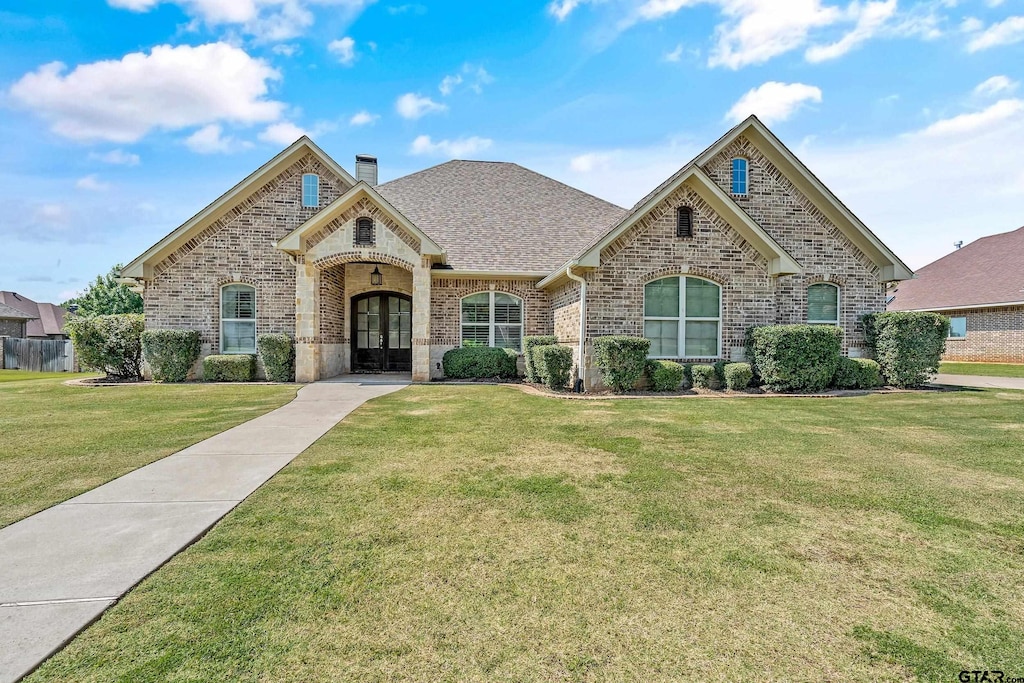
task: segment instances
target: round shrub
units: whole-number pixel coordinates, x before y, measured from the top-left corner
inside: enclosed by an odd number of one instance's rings
[[[643,375],[650,346],[650,340],[641,337],[619,336],[604,336],[593,339],[594,363],[601,369],[603,382],[618,394],[632,390]]]
[[[533,351],[537,347],[554,345],[558,343],[558,338],[553,335],[545,335],[543,336],[527,336],[523,338],[523,343],[526,381],[534,383],[542,381],[541,377],[536,373]]]
[[[716,390],[720,388],[716,371],[714,365],[694,365],[691,370],[693,387],[696,388]]]
[[[747,388],[750,384],[753,378],[753,372],[749,363],[728,363],[724,368],[725,385],[731,390],[736,391],[741,391]]]
[[[837,326],[797,324],[793,325],[773,325],[756,327],[751,332],[754,360],[762,382],[772,391],[814,392],[823,390],[829,386],[835,374],[839,362],[842,332]]]
[[[678,391],[683,383],[684,377],[684,367],[680,364],[672,361],[662,360],[650,361],[649,371],[649,380],[651,389],[656,392],[661,392]]]
[[[867,315],[862,317],[867,344],[880,366],[882,374],[889,385],[904,388],[917,387],[927,382],[932,374],[936,374],[949,332],[950,318],[934,313],[918,312],[894,312]]]
[[[252,381],[255,375],[256,365],[256,356],[251,354],[232,354],[228,355],[210,355],[205,357],[203,361],[203,380],[209,382],[245,382]]]
[[[144,318],[142,314],[115,314],[83,318],[76,317],[65,321],[65,327],[73,343],[76,355],[82,366],[104,372],[109,377],[128,380],[141,379],[142,352],[141,338],[144,328]]]
[[[141,336],[141,347],[145,360],[151,366],[153,382],[183,382],[187,380],[189,372],[201,353],[200,336],[198,331],[183,329],[153,329],[144,331]]]
[[[841,357],[833,384],[840,389],[869,389],[881,386],[880,364],[872,360],[863,358],[851,358]]]
[[[559,390],[564,389],[569,380],[573,364],[573,355],[571,347],[556,345],[535,346],[533,350],[535,371],[540,380],[549,388],[553,390]]]
[[[446,377],[456,379],[501,378],[515,378],[517,374],[517,360],[518,354],[513,350],[482,346],[453,348],[444,354],[442,361],[443,370]]]
[[[259,334],[257,341],[259,354],[263,361],[268,380],[275,382],[294,382],[295,347],[294,341],[290,335],[282,333],[274,334]]]

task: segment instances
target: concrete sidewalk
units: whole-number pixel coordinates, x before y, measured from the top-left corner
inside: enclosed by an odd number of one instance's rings
[[[931,383],[941,385],[987,388],[996,388],[1024,390],[1024,378],[997,377],[966,375],[936,374]]]
[[[409,384],[396,379],[390,383],[321,383],[304,386],[291,403],[0,530],[0,683],[18,681],[70,640],[136,584],[210,529],[215,523],[349,413],[369,399],[391,393]]]

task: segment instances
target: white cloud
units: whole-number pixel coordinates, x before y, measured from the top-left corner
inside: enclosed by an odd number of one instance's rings
[[[1010,93],[1016,90],[1019,84],[1004,75],[998,75],[990,78],[981,83],[974,89],[973,93],[978,96],[985,97],[993,96],[1002,93]]]
[[[402,118],[411,119],[417,119],[427,114],[442,112],[448,109],[446,105],[436,102],[427,97],[423,97],[413,93],[405,93],[396,100],[396,110]]]
[[[582,1],[580,0],[552,0],[547,7],[547,11],[559,21],[564,21]]]
[[[289,145],[293,143],[303,135],[312,136],[312,133],[298,126],[291,122],[283,121],[271,125],[257,135],[258,139],[264,142],[281,145]]]
[[[79,189],[91,191],[105,191],[111,188],[110,187],[109,183],[101,182],[96,174],[90,174],[77,180],[75,186]]]
[[[429,135],[419,135],[410,146],[410,154],[418,155],[444,156],[450,158],[463,158],[475,155],[490,148],[494,142],[490,139],[475,136],[459,138],[454,140],[441,140],[434,142]]]
[[[673,63],[681,61],[681,57],[683,52],[683,46],[680,42],[673,50],[669,52],[664,54],[663,59],[667,62],[673,62]]]
[[[68,73],[64,64],[54,61],[24,76],[11,87],[9,93],[13,101],[50,121],[52,130],[62,136],[82,141],[103,140],[132,143],[154,129],[175,130],[220,121],[247,123],[273,121],[280,117],[284,104],[266,99],[269,81],[279,79],[281,75],[265,62],[251,57],[242,49],[221,42],[196,46],[157,46],[149,53],[131,53],[119,60],[109,60],[80,65]]]
[[[807,102],[818,103],[822,101],[822,92],[818,87],[797,83],[788,84],[774,81],[770,81],[745,93],[726,114],[725,119],[735,123],[740,121],[755,113],[764,123],[769,124],[786,120]]]
[[[351,117],[349,121],[349,125],[354,126],[372,125],[380,118],[378,114],[373,114],[365,110],[358,112]]]
[[[1024,40],[1024,16],[1011,16],[982,30],[979,24],[973,24],[968,29],[965,22],[965,29],[970,32],[976,32],[969,41],[967,45],[967,51],[972,53],[990,48],[1018,43]]]
[[[692,6],[698,3],[699,0],[647,0],[638,7],[637,13],[640,17],[646,20],[655,20],[676,13],[682,8]]]
[[[897,0],[887,0],[880,2],[868,2],[860,8],[856,26],[839,40],[827,45],[816,45],[809,47],[805,54],[807,61],[815,63],[837,58],[845,54],[858,45],[870,39],[879,31],[883,24],[895,14],[897,7]]]
[[[963,114],[949,118],[940,120],[919,131],[919,135],[929,137],[953,137],[967,135],[983,131],[1008,120],[1018,118],[1024,110],[1024,100],[1018,99],[1003,99],[980,111]]]
[[[463,64],[459,72],[444,77],[439,85],[439,90],[443,96],[449,96],[459,85],[466,84],[466,88],[478,94],[482,93],[484,85],[492,83],[494,79],[488,71],[481,65],[475,65],[467,62]]]
[[[238,140],[231,136],[224,136],[220,124],[208,124],[195,132],[184,140],[185,145],[192,151],[201,154],[231,153],[252,147],[251,143]]]
[[[569,164],[571,170],[578,173],[589,173],[596,170],[608,170],[613,157],[612,153],[605,153],[591,152],[572,157]]]
[[[340,63],[346,66],[351,66],[354,62],[356,57],[355,48],[355,42],[353,38],[347,36],[340,39],[331,41],[327,46],[329,51],[337,57]]]
[[[301,49],[297,44],[284,43],[275,45],[272,49],[272,53],[288,57],[296,56],[301,53]]]
[[[722,66],[733,69],[764,62],[803,45],[812,29],[831,25],[841,20],[844,15],[839,8],[822,6],[819,0],[788,0],[782,3],[772,0],[727,0],[721,9],[728,19],[716,29],[717,43],[709,58],[709,66]]]
[[[462,74],[456,74],[454,75],[448,75],[443,78],[439,86],[439,90],[443,96],[449,96],[456,86],[462,83],[463,79]]]
[[[114,165],[137,166],[140,162],[140,157],[136,154],[126,152],[120,149],[115,149],[105,153],[99,153],[93,152],[89,154],[89,159]]]

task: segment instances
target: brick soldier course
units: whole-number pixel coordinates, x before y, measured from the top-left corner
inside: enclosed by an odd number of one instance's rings
[[[352,298],[373,290],[411,296],[412,379],[439,377],[442,353],[462,343],[462,298],[482,292],[508,293],[520,302],[523,335],[554,334],[579,357],[581,312],[586,320],[584,376],[592,387],[598,374],[589,369],[591,339],[606,334],[643,335],[644,285],[663,276],[684,275],[710,280],[721,288],[721,358],[740,358],[745,330],[755,324],[800,322],[807,319],[807,287],[820,281],[837,284],[845,351],[856,356],[864,346],[858,316],[885,308],[885,283],[909,278],[913,274],[754,117],[737,126],[628,211],[511,163],[453,161],[380,185],[358,182],[305,136],[127,266],[121,274],[142,289],[148,328],[191,328],[201,332],[204,354],[220,352],[220,290],[225,284],[242,283],[255,288],[257,333],[286,331],[296,338],[298,381],[310,381],[352,371]],[[314,208],[302,206],[303,175],[319,177],[319,200]],[[747,160],[747,192],[732,193],[732,159]],[[692,235],[677,237],[677,209],[692,209]],[[357,234],[359,220],[372,222],[371,234]],[[375,268],[382,283],[370,284]]]

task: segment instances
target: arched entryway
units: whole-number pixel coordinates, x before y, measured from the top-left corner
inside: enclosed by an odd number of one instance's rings
[[[412,370],[412,297],[401,293],[392,291],[378,292],[374,291],[358,295],[351,298],[351,362],[350,367],[352,372],[408,372]]]

